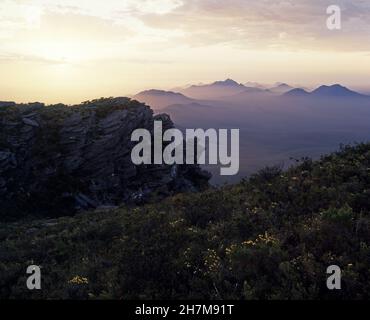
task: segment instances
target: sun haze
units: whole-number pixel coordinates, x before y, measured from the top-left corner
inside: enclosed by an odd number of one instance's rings
[[[370,75],[370,23],[370,3],[363,1],[336,0],[342,11],[342,29],[331,31],[326,27],[327,14],[326,10],[332,1],[322,0],[304,1],[300,0],[272,1],[231,0],[226,2],[211,0],[198,1],[194,0],[104,0],[1,0],[0,7],[0,100],[11,100],[19,102],[34,101],[74,103],[101,96],[120,96],[151,88],[168,89],[190,83],[209,82],[230,77],[242,82],[250,81],[271,82],[282,81],[309,86],[324,83],[341,83],[352,87],[365,88]]]

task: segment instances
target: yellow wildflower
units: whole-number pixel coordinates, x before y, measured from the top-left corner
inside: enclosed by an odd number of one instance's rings
[[[87,278],[79,276],[75,276],[75,277],[68,281],[68,283],[73,284],[79,284],[77,285],[87,284],[89,283]]]

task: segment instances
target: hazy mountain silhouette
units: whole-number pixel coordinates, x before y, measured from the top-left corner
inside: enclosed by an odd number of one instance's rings
[[[328,86],[324,85],[314,90],[311,94],[315,96],[322,96],[341,97],[366,97],[366,96],[359,93],[351,90],[345,87],[338,84],[334,84],[336,85]]]
[[[303,97],[306,97],[310,95],[310,93],[303,89],[299,88],[295,88],[283,94],[285,96]]]
[[[254,87],[245,87],[243,91],[236,94],[230,95],[226,95],[222,97],[219,98],[220,100],[225,101],[240,103],[242,102],[249,101],[257,100],[265,98],[272,96],[275,96],[275,94],[267,89],[265,89]]]
[[[268,89],[272,92],[277,93],[278,93],[282,94],[287,92],[295,88],[285,83],[278,83],[273,87]]]
[[[370,97],[349,89],[339,84],[329,86],[323,85],[319,87],[311,92],[309,92],[300,88],[293,89],[282,95],[288,97],[294,97],[317,98],[370,98]]]
[[[262,89],[268,89],[269,86],[267,85],[256,82],[249,81],[249,82],[244,83],[244,86],[249,87],[257,88]]]
[[[243,89],[244,85],[242,84],[240,84],[235,81],[231,79],[227,79],[223,81],[217,81],[212,84],[213,86],[217,86],[234,87],[242,87]]]
[[[181,91],[181,93],[189,97],[196,99],[216,99],[222,97],[239,93],[245,90],[247,88],[242,84],[238,83],[231,79],[227,79],[223,81],[217,81],[211,84],[201,85],[194,85]]]
[[[143,91],[135,95],[133,99],[146,104],[157,110],[165,108],[170,105],[177,104],[188,104],[193,102],[193,99],[187,97],[180,93],[169,91],[157,90],[154,89],[150,90]]]
[[[337,149],[339,144],[368,141],[370,136],[370,97],[351,90],[341,85],[321,86],[311,92],[298,88],[293,89],[279,95],[268,90],[254,87],[241,86],[237,83],[229,80],[225,82],[218,82],[205,86],[224,95],[209,101],[171,105],[163,111],[170,115],[176,125],[180,128],[240,128],[240,175],[235,177],[219,177],[219,168],[210,166],[205,168],[214,174],[213,182],[234,182],[246,175],[250,174],[267,165],[273,165],[280,164],[285,167],[291,164],[291,157],[298,158],[304,156],[317,158],[322,154]],[[241,91],[228,95],[224,92],[232,93],[235,88]],[[224,87],[234,89],[224,91]]]
[[[223,81],[219,81],[209,84],[193,85],[184,89],[180,89],[181,93],[172,91],[158,90],[154,89],[143,91],[134,96],[133,98],[149,105],[156,110],[163,109],[173,105],[187,105],[192,104],[207,105],[225,107],[226,102],[233,104],[244,104],[245,102],[257,104],[261,102],[265,105],[272,104],[277,94],[282,98],[295,98],[304,104],[312,99],[316,100],[329,99],[331,104],[335,98],[342,98],[360,100],[365,98],[370,100],[370,96],[364,95],[338,84],[329,86],[323,85],[314,90],[309,92],[301,88],[293,88],[289,85],[285,83],[278,83],[270,89],[266,89],[256,83],[249,83],[255,86],[248,87],[231,79],[227,79]]]

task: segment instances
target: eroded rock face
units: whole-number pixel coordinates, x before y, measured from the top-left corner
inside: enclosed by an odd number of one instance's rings
[[[173,123],[167,115],[159,115],[153,118],[153,112],[149,107],[127,98],[111,98],[91,101],[77,106],[66,106],[62,105],[48,106],[38,103],[23,105],[3,104],[0,110],[0,206],[1,210],[0,219],[21,217],[33,214],[51,216],[74,213],[76,209],[113,206],[123,203],[141,203],[152,197],[163,197],[177,192],[196,191],[208,185],[209,175],[197,166],[177,166],[157,165],[135,166],[131,160],[131,151],[134,145],[130,138],[133,131],[138,128],[145,128],[152,132],[154,120],[162,120],[164,130],[172,127]]]

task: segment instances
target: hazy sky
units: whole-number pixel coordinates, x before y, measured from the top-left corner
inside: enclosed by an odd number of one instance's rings
[[[102,96],[119,96],[149,88],[170,88],[190,83],[207,82],[229,78],[242,82],[252,81],[269,82],[282,81],[296,84],[309,85],[338,82],[353,87],[370,87],[370,0],[364,0],[257,0],[82,0],[0,0],[0,100],[60,102],[71,103]],[[331,3],[342,7],[342,30],[329,31],[326,26],[326,9]]]

